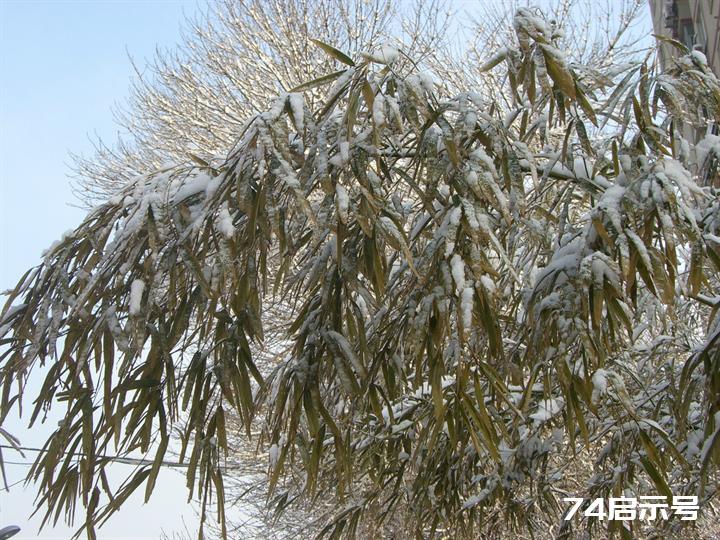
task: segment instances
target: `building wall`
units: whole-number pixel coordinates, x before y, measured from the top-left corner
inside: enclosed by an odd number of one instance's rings
[[[650,4],[654,31],[657,34],[673,38],[681,42],[690,49],[699,50],[705,54],[709,66],[720,79],[720,0],[649,0]],[[703,122],[695,125],[685,124],[682,129],[682,135],[686,140],[697,143],[710,134],[718,135],[718,124],[709,117]],[[661,67],[665,70],[673,56],[679,55],[679,50],[670,44],[659,42]],[[708,184],[720,189],[720,176],[716,171],[703,180]]]
[[[706,55],[709,65],[715,74],[720,78],[720,0],[649,0],[655,33],[673,38],[683,43],[690,48],[696,48],[700,50]],[[670,57],[677,54],[677,49],[664,42],[661,46],[661,60],[665,66]]]

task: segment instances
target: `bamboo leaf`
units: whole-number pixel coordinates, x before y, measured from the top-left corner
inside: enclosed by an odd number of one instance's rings
[[[354,66],[355,64],[351,58],[344,53],[340,51],[334,47],[318,39],[310,38],[310,41],[322,49],[332,57],[341,62],[349,66]]]
[[[303,83],[291,89],[290,92],[299,92],[310,89],[327,84],[333,81],[345,73],[346,71],[344,68],[343,70],[339,70]]]

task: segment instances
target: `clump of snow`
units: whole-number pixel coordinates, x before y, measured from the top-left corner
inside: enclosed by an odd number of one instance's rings
[[[622,233],[623,229],[622,220],[621,203],[625,193],[626,188],[617,185],[607,189],[598,202],[597,207],[605,212],[611,223],[618,233]]]
[[[300,189],[300,184],[294,172],[288,171],[284,176],[284,181],[287,186],[291,189]]]
[[[691,51],[690,55],[694,61],[703,66],[707,66],[707,59],[706,55],[699,50],[694,50],[692,51]]]
[[[302,93],[290,93],[288,96],[288,102],[290,106],[297,130],[301,134],[304,130],[304,101]]]
[[[59,245],[68,239],[73,237],[75,231],[69,230],[61,235],[60,239],[55,241],[45,250],[41,254],[42,258],[47,258],[51,256]]]
[[[478,230],[480,227],[474,207],[472,203],[466,199],[461,200],[462,204],[463,214],[464,214],[471,229]]]
[[[384,44],[372,53],[364,52],[360,55],[374,62],[384,64],[391,64],[396,61],[399,55],[399,51],[394,47],[388,44]]]
[[[658,161],[655,166],[659,176],[661,173],[668,179],[675,183],[685,198],[689,198],[694,195],[701,197],[705,196],[702,190],[694,181],[691,175],[679,161],[673,159],[665,158]],[[712,149],[718,156],[720,153],[720,144]]]
[[[482,275],[480,278],[482,285],[489,294],[494,294],[496,290],[496,286],[494,282],[490,277],[486,275]]]
[[[272,444],[268,450],[269,464],[271,468],[275,467],[278,461],[279,455],[279,448],[277,444]]]
[[[381,126],[386,124],[385,113],[385,100],[383,94],[377,94],[374,99],[372,109],[373,119],[377,127]]]
[[[446,258],[450,256],[454,250],[455,244],[455,237],[460,220],[462,215],[462,211],[461,207],[455,206],[448,213],[443,223],[438,231],[438,234],[442,234],[445,238],[446,245],[445,254]]]
[[[459,254],[455,253],[451,259],[451,271],[458,295],[460,295],[465,286],[465,266],[464,262],[462,258]]]
[[[496,483],[494,482],[488,482],[488,487],[482,489],[479,493],[468,498],[463,504],[463,508],[466,509],[476,506],[481,503],[491,495],[494,490]]]
[[[709,156],[713,156],[717,157],[720,156],[720,136],[709,134],[695,145],[696,159],[699,166],[703,166]]]
[[[516,10],[513,22],[515,28],[522,46],[524,42],[520,34],[525,33],[534,38],[544,37],[547,38],[551,36],[551,31],[546,22],[543,18],[535,14],[530,8],[521,7]]]
[[[588,160],[584,157],[578,156],[574,158],[573,169],[574,173],[577,178],[590,179],[592,172],[592,167]]]
[[[337,145],[338,152],[328,161],[333,165],[337,167],[341,167],[348,163],[350,158],[350,146],[348,141],[340,141]]]
[[[343,141],[339,143],[338,147],[339,151],[342,161],[346,163],[347,162],[349,161],[349,142],[347,141]]]
[[[387,44],[382,46],[380,50],[380,54],[384,62],[389,64],[393,62],[397,59],[399,55],[399,51],[395,48]]]
[[[344,186],[338,183],[336,186],[336,192],[338,212],[340,219],[342,223],[346,224],[348,220],[349,200],[349,196],[347,191]]]
[[[624,231],[626,235],[630,240],[636,249],[645,268],[650,269],[652,268],[652,263],[648,252],[644,243],[637,233],[628,228]]]
[[[223,175],[219,175],[212,178],[207,182],[205,189],[205,193],[206,197],[211,197],[217,190],[221,183],[223,179]]]
[[[211,176],[205,173],[201,173],[187,180],[175,193],[173,197],[173,202],[177,203],[197,194],[201,193],[205,193],[212,178]]]
[[[24,303],[18,305],[12,306],[8,309],[4,316],[0,320],[0,338],[2,338],[8,333],[11,328],[11,320],[28,305]]]
[[[509,51],[507,47],[501,47],[484,63],[480,69],[480,71],[484,71],[490,69],[498,64],[504,60],[507,56]]]
[[[607,383],[609,382],[612,387],[613,392],[612,397],[620,401],[627,410],[632,411],[636,408],[634,405],[624,382],[621,376],[617,373],[613,371],[608,370],[604,372],[604,377],[596,373],[593,377],[594,390],[593,391],[593,400],[597,397],[596,389],[601,388],[607,389]],[[594,385],[597,380],[598,386]]]
[[[138,315],[141,310],[141,305],[143,293],[145,288],[145,284],[143,280],[139,279],[135,279],[131,284],[129,304],[129,313],[131,316]]]
[[[391,426],[391,433],[398,433],[406,430],[413,426],[414,422],[408,419],[405,419],[400,422]]]
[[[556,288],[567,280],[567,277],[575,274],[581,261],[581,256],[585,247],[584,240],[578,237],[562,245],[553,255],[549,264],[538,271],[535,281],[535,287],[536,291],[549,289],[548,278],[556,274],[555,288]]]
[[[418,73],[417,76],[419,80],[420,85],[423,89],[429,93],[433,93],[435,84],[434,80],[431,74],[428,72],[423,71]]]
[[[529,417],[542,423],[550,419],[561,411],[564,406],[564,401],[561,397],[557,398],[545,399],[539,402],[537,411],[531,414]]]
[[[608,372],[603,369],[599,369],[593,374],[592,379],[593,388],[592,395],[592,401],[597,402],[598,398],[607,394],[608,386]]]
[[[589,256],[592,259],[590,264],[594,286],[601,289],[603,286],[606,278],[616,289],[620,289],[620,285],[618,277],[609,264],[611,262],[609,258],[603,256],[603,254],[596,252]]]
[[[464,328],[469,329],[472,325],[472,314],[474,294],[474,288],[471,286],[466,286],[463,290],[461,299],[462,319]]]
[[[227,239],[231,239],[235,233],[235,229],[232,218],[226,205],[222,207],[219,212],[216,223],[217,230]]]
[[[397,240],[402,242],[403,238],[400,232],[397,228],[394,222],[389,217],[383,216],[379,218],[379,223],[384,231],[385,231],[393,238]]]

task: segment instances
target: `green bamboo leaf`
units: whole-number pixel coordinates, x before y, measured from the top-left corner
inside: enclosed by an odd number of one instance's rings
[[[598,125],[596,115],[594,110],[587,98],[584,91],[578,86],[577,81],[575,81],[575,87],[576,95],[578,102],[590,121],[597,127]]]
[[[310,38],[310,41],[315,44],[321,48],[332,57],[349,66],[354,66],[355,64],[351,58],[344,53],[340,51],[334,47],[318,39]]]
[[[686,45],[679,41],[665,35],[659,34],[652,34],[654,38],[664,43],[667,43],[678,49],[682,55],[688,54],[690,51]]]
[[[301,84],[297,86],[292,88],[289,92],[299,92],[310,89],[327,84],[333,81],[346,72],[346,70],[339,70],[329,74],[319,77]]]
[[[640,459],[641,464],[656,487],[659,494],[663,495],[669,499],[667,500],[672,500],[672,491],[668,485],[664,475],[660,473],[653,463],[646,457],[642,456]]]
[[[687,283],[690,296],[694,296],[697,295],[701,287],[703,276],[703,248],[701,242],[696,242],[692,248],[690,260],[690,266]]]
[[[554,53],[554,48],[548,45],[542,44],[538,44],[543,53],[547,69],[548,74],[557,86],[563,93],[567,97],[574,100],[576,97],[576,85],[573,77],[566,65],[558,59]]]

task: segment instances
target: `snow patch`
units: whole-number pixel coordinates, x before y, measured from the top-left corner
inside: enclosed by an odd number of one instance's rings
[[[538,408],[536,412],[530,415],[530,418],[542,423],[550,419],[561,411],[564,406],[564,400],[561,398],[544,399],[538,404]]]
[[[216,223],[217,230],[227,239],[231,239],[235,233],[235,229],[232,218],[226,205],[219,211]]]
[[[131,284],[129,304],[129,314],[132,316],[138,315],[140,313],[143,293],[145,288],[145,284],[143,280],[139,279],[135,279]]]
[[[465,286],[465,265],[463,260],[461,256],[457,253],[452,256],[451,261],[451,272],[456,285],[456,291],[459,296],[463,290]]]
[[[338,212],[342,223],[346,224],[348,220],[349,200],[349,196],[347,191],[345,187],[340,184],[336,184],[336,192]]]

